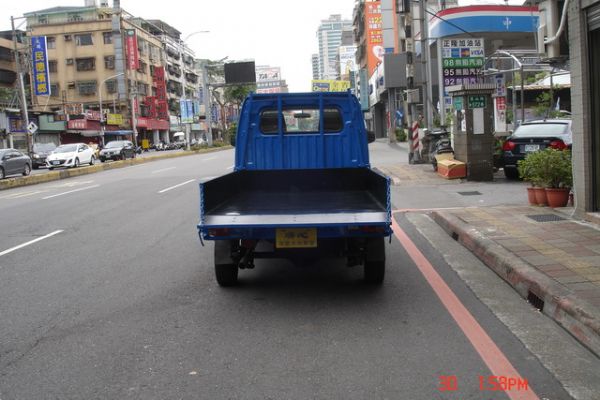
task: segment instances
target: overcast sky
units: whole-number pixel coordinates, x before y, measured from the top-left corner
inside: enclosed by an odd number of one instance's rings
[[[258,65],[281,66],[283,78],[287,80],[290,91],[309,91],[312,76],[311,54],[317,52],[316,32],[321,19],[327,19],[330,14],[341,14],[343,18],[351,19],[354,0],[307,0],[301,1],[279,0],[168,0],[164,1],[148,0],[121,0],[121,6],[131,14],[148,19],[161,19],[182,32],[182,38],[196,31],[209,29],[210,33],[202,33],[191,36],[187,42],[199,58],[220,59],[227,56],[231,60],[254,59]],[[10,30],[10,15],[18,17],[28,12],[37,11],[56,6],[84,6],[85,0],[20,0],[14,1],[2,0],[2,14],[5,18],[0,19],[0,30]],[[459,2],[463,5],[477,3],[483,4],[494,3],[504,4],[504,1],[487,1],[465,0]],[[523,0],[511,0],[510,4],[521,4]],[[114,2],[109,0],[110,6]]]

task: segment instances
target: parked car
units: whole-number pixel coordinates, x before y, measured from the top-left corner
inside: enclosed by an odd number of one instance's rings
[[[57,147],[47,158],[46,162],[49,170],[51,170],[57,167],[77,167],[82,164],[88,164],[93,165],[95,161],[94,150],[86,144],[82,143],[76,143],[72,144],[67,144]]]
[[[502,154],[502,164],[505,176],[510,179],[517,179],[519,176],[517,168],[518,161],[524,159],[529,153],[542,150],[548,147],[559,149],[570,149],[572,144],[571,120],[567,119],[549,119],[545,120],[538,120],[525,122],[520,125],[511,136],[509,136],[503,145]]]
[[[46,159],[49,154],[57,147],[55,143],[49,142],[51,143],[33,143],[33,151],[31,155],[33,169],[37,169],[41,167],[46,167]]]
[[[10,148],[6,149],[0,149],[0,180],[10,175],[22,174],[24,177],[30,174],[32,166],[31,158],[27,155],[17,150]]]
[[[111,141],[106,144],[104,148],[100,151],[99,156],[101,162],[105,162],[107,160],[123,160],[127,158],[135,158],[136,153],[136,149],[131,141]]]

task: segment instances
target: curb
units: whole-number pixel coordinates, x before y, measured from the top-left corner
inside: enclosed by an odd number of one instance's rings
[[[600,312],[575,296],[571,291],[539,271],[492,240],[487,238],[476,229],[450,213],[441,211],[433,211],[432,216],[434,221],[456,240],[469,250],[498,275],[508,283],[523,297],[560,325],[596,355],[600,357]]]
[[[232,146],[225,146],[215,148],[205,149],[194,151],[187,151],[149,156],[147,157],[137,157],[133,159],[123,160],[107,163],[96,164],[92,166],[81,167],[74,169],[64,169],[57,171],[50,171],[44,174],[31,175],[26,177],[18,177],[5,179],[0,182],[0,191],[12,188],[27,186],[53,181],[109,170],[165,159],[194,155],[208,153],[225,150],[232,149]]]

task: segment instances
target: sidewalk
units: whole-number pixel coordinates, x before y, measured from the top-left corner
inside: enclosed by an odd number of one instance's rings
[[[549,208],[523,206],[475,208],[438,211],[433,212],[433,219],[454,238],[473,253],[513,287],[523,297],[545,314],[557,322],[597,355],[600,356],[600,226],[572,220],[566,215]]]

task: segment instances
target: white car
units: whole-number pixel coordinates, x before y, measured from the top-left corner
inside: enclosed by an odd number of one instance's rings
[[[93,165],[95,161],[94,149],[83,143],[75,143],[73,144],[66,144],[58,147],[46,158],[46,163],[50,171],[51,170],[56,167],[77,167],[82,164],[86,164]]]

